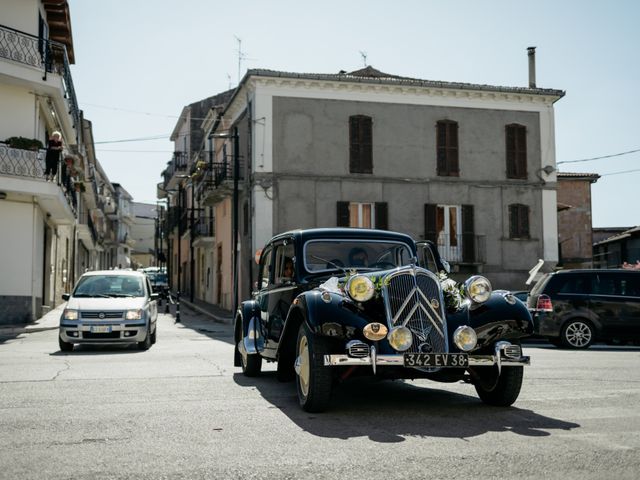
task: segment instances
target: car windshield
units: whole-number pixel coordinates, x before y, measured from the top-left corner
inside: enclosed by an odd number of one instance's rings
[[[144,291],[142,278],[129,275],[88,275],[82,277],[79,281],[73,293],[73,297],[140,297],[144,296]]]
[[[402,242],[363,240],[358,239],[348,240],[329,239],[331,240],[309,240],[304,247],[304,261],[306,270],[313,273],[325,272],[346,269],[371,270],[389,269],[410,264],[413,255],[409,246]]]

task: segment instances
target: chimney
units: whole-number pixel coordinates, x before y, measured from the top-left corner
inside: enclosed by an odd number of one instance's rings
[[[536,84],[535,61],[535,51],[536,47],[527,47],[528,57],[528,62],[529,84],[529,88],[536,88]]]

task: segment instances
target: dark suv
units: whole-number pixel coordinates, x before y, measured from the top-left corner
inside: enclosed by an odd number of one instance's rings
[[[640,271],[619,270],[569,270],[546,274],[537,282],[527,299],[527,305],[533,316],[535,333],[540,336],[547,337],[552,344],[572,348],[588,348],[595,340],[608,341],[640,341]]]

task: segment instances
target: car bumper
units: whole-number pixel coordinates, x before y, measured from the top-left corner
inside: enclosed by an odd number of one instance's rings
[[[530,357],[521,355],[521,351],[520,346],[513,346],[508,342],[501,341],[496,344],[493,355],[468,355],[468,367],[489,366],[498,366],[498,369],[505,367],[530,365]],[[324,366],[372,366],[375,372],[377,366],[391,366],[412,368],[405,365],[404,354],[382,355],[378,355],[376,349],[372,345],[368,356],[360,357],[356,357],[340,354],[324,355]],[[517,356],[508,355],[507,352],[520,352]],[[511,347],[515,347],[514,351]]]
[[[135,343],[143,341],[146,337],[147,331],[147,322],[144,320],[140,321],[130,321],[118,323],[86,323],[81,322],[65,323],[61,323],[59,330],[59,336],[64,342],[77,344],[81,343],[104,344]]]

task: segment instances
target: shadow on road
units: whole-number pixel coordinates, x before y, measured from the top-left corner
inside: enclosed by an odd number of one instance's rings
[[[144,351],[138,349],[135,344],[127,345],[116,345],[112,344],[108,345],[81,344],[75,346],[72,352],[55,351],[49,354],[51,356],[72,356],[95,355],[118,355],[129,354],[144,353]]]
[[[298,426],[311,434],[323,437],[345,439],[365,436],[380,443],[393,443],[402,442],[408,437],[468,438],[491,432],[510,432],[524,436],[539,437],[552,435],[548,430],[571,430],[581,425],[544,416],[531,411],[515,407],[503,408],[487,406],[476,397],[474,388],[469,384],[470,396],[438,389],[435,382],[433,388],[418,387],[404,381],[382,381],[367,379],[355,379],[335,387],[330,410],[321,414],[309,414],[299,407],[294,383],[280,384],[275,377],[275,372],[267,372],[256,378],[247,378],[240,373],[234,374],[234,380],[239,386],[256,388],[267,401],[287,415]]]

